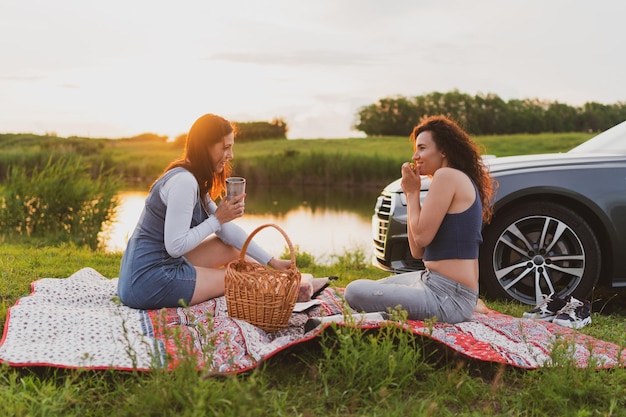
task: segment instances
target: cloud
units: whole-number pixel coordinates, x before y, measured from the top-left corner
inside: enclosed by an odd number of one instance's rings
[[[0,80],[9,81],[26,82],[39,81],[44,79],[47,77],[40,75],[28,75],[6,74],[0,74]]]
[[[294,50],[280,53],[275,52],[269,53],[218,53],[213,55],[208,58],[208,60],[261,65],[298,67],[314,65],[327,67],[338,66],[359,66],[372,64],[375,60],[371,55],[364,53],[327,50]]]
[[[0,16],[0,48],[3,52],[3,65],[0,69],[0,126],[12,132],[29,126],[80,135],[82,129],[95,136],[129,136],[149,131],[174,135],[187,130],[189,121],[206,112],[216,112],[238,121],[285,118],[291,129],[290,137],[340,137],[348,134],[358,108],[388,96],[413,96],[456,89],[466,94],[493,93],[504,99],[541,98],[577,105],[589,101],[611,103],[626,98],[626,84],[618,82],[626,71],[626,57],[622,52],[622,21],[626,11],[626,2],[575,0],[526,0],[520,3],[497,0],[415,0],[318,0],[314,2],[235,0],[221,3],[193,0],[176,3],[158,0],[114,1],[88,4],[78,0],[8,2]]]

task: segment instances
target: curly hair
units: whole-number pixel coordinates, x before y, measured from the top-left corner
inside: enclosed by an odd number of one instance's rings
[[[445,154],[449,162],[449,166],[463,172],[469,176],[477,186],[483,207],[483,219],[486,223],[490,221],[493,210],[492,205],[492,196],[495,190],[496,184],[489,174],[489,171],[481,155],[481,149],[459,125],[447,117],[441,115],[427,117],[414,127],[410,137],[415,147],[417,137],[421,132],[430,131],[438,150]]]
[[[196,120],[191,127],[187,135],[186,144],[182,157],[172,162],[165,168],[164,173],[176,167],[183,167],[190,171],[194,176],[198,183],[201,197],[207,194],[213,199],[224,196],[226,188],[226,178],[232,173],[232,167],[229,160],[222,172],[215,172],[209,161],[211,160],[209,152],[209,148],[216,143],[224,141],[224,137],[234,132],[233,125],[227,120],[220,116],[212,114],[205,114]]]

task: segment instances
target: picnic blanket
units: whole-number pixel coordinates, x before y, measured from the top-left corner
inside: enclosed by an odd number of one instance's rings
[[[13,366],[43,366],[69,368],[130,370],[150,371],[158,368],[173,369],[182,358],[195,357],[199,369],[219,373],[237,373],[253,369],[263,361],[291,346],[314,339],[324,330],[323,325],[304,334],[304,325],[308,318],[344,313],[347,308],[342,300],[342,289],[326,289],[320,296],[321,304],[301,313],[293,313],[287,328],[278,332],[268,333],[246,322],[228,317],[224,296],[191,307],[156,310],[137,310],[122,305],[116,297],[117,278],[108,279],[93,269],[85,267],[67,278],[46,278],[33,282],[31,295],[22,298],[8,311],[2,340],[0,344],[0,361]],[[513,317],[493,311],[474,314],[471,320],[454,325],[436,322],[408,321],[396,324],[418,336],[432,339],[467,357],[529,369],[554,365],[552,353],[556,346],[561,346],[577,366],[603,368],[623,366],[626,351],[621,347],[551,323]],[[380,320],[346,324],[370,329],[382,326]]]

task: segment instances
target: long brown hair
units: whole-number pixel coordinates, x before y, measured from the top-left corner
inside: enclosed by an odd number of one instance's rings
[[[190,171],[197,180],[201,196],[208,194],[213,200],[224,195],[226,188],[226,179],[232,173],[232,167],[229,160],[221,173],[215,172],[212,165],[209,150],[214,144],[224,141],[224,137],[234,132],[232,124],[222,117],[212,114],[205,114],[195,121],[188,132],[184,151],[182,157],[172,162],[165,168],[164,173],[176,167],[183,167]],[[204,205],[204,197],[202,201]]]
[[[495,190],[495,181],[490,177],[488,169],[483,160],[480,147],[474,142],[466,132],[453,121],[444,116],[430,116],[421,121],[414,129],[410,137],[414,145],[418,135],[426,130],[430,132],[438,150],[445,154],[449,162],[449,166],[465,173],[473,180],[477,187],[483,207],[483,220],[489,223],[492,213],[492,196]]]

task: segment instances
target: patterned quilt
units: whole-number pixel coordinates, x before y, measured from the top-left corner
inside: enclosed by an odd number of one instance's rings
[[[44,366],[70,368],[135,370],[148,371],[157,368],[173,368],[183,358],[195,358],[199,369],[220,373],[237,373],[252,369],[268,358],[294,345],[313,339],[323,331],[323,326],[304,334],[304,325],[309,317],[341,314],[345,311],[340,289],[325,289],[320,298],[321,304],[301,313],[293,313],[287,328],[278,332],[268,333],[246,322],[228,317],[224,296],[187,308],[175,308],[149,311],[133,309],[120,304],[116,296],[117,279],[109,279],[90,268],[84,268],[67,278],[44,278],[33,283],[31,294],[21,299],[9,309],[0,348],[0,361],[13,366]],[[473,359],[507,364],[527,370],[552,365],[552,352],[557,347],[566,353],[577,366],[603,368],[623,366],[626,350],[618,346],[551,323],[513,317],[493,311],[485,313],[475,313],[470,321],[454,325],[436,322],[408,321],[400,325],[413,333],[439,342],[459,353]],[[349,324],[365,328],[381,327],[382,322],[366,321]]]

